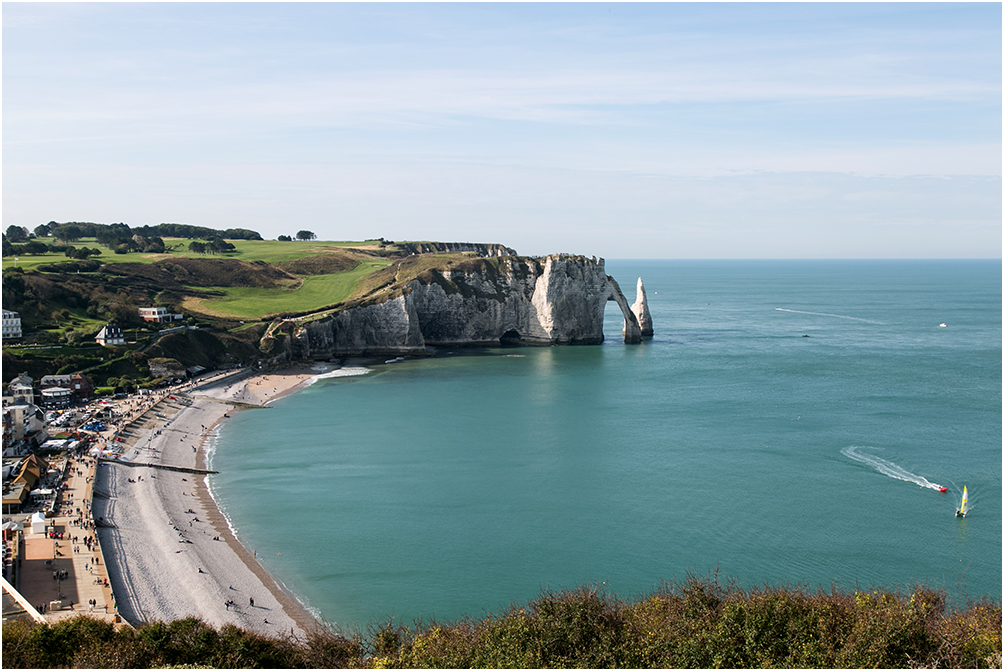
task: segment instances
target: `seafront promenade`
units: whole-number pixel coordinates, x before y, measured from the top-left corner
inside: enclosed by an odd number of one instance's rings
[[[137,441],[141,428],[159,425],[165,417],[162,404],[166,401],[176,401],[168,412],[177,412],[179,395],[194,388],[245,377],[251,371],[243,369],[210,375],[150,394],[138,394],[104,403],[118,419],[101,432],[88,432],[92,439],[89,451],[68,452],[50,461],[46,483],[54,494],[34,510],[13,517],[22,528],[20,534],[9,533],[10,547],[19,539],[18,548],[11,547],[14,557],[8,584],[21,598],[5,597],[5,615],[20,609],[23,602],[30,617],[54,621],[84,614],[128,626],[119,612],[98,530],[112,523],[92,516],[94,498],[107,499],[109,493],[95,486],[97,471],[105,459],[117,457]],[[31,525],[32,514],[38,512],[45,516],[44,525]]]
[[[96,459],[85,457],[67,457],[62,464],[61,488],[56,495],[54,515],[47,518],[44,533],[32,533],[30,523],[25,525],[14,585],[23,598],[48,620],[53,621],[86,613],[98,618],[119,622],[102,552],[89,511],[92,496]]]

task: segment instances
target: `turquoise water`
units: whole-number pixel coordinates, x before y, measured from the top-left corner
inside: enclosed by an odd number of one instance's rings
[[[450,620],[494,612],[552,589],[604,582],[606,591],[630,597],[655,589],[664,581],[717,571],[748,585],[802,583],[814,587],[909,587],[918,581],[947,590],[953,597],[1001,597],[1002,545],[1001,261],[816,261],[750,262],[608,261],[607,269],[625,288],[644,278],[657,335],[639,346],[620,343],[620,314],[612,302],[606,311],[606,343],[600,346],[442,351],[437,358],[375,366],[363,376],[322,380],[266,410],[240,413],[224,425],[214,457],[213,491],[242,539],[270,571],[329,623],[360,627],[389,618]],[[965,520],[953,517],[963,484],[970,490],[971,514]],[[924,483],[949,487],[944,495]]]

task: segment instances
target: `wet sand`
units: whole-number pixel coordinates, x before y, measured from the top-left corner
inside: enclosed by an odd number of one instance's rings
[[[254,549],[245,548],[234,536],[207,489],[206,475],[191,471],[205,468],[205,446],[224,416],[241,410],[241,404],[263,405],[304,385],[322,370],[305,366],[295,366],[276,372],[250,376],[245,373],[162,400],[133,425],[121,463],[100,463],[95,484],[94,515],[119,613],[132,624],[196,616],[217,627],[228,623],[266,634],[302,636],[320,626],[313,616],[257,563]],[[191,469],[183,472],[136,465],[155,464]]]

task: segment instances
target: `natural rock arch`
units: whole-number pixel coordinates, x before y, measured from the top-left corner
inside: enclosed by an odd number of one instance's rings
[[[614,301],[620,309],[624,318],[623,336],[625,344],[636,344],[642,342],[642,337],[641,328],[637,318],[629,305],[618,284],[611,276],[607,275],[607,283],[609,287],[609,291],[607,301]]]

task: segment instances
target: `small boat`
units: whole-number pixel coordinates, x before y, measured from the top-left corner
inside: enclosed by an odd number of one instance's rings
[[[939,488],[939,492],[943,492],[941,493],[947,492],[947,487],[942,486],[940,487]]]
[[[941,323],[940,322],[939,327],[944,328],[948,327],[946,323]]]
[[[956,513],[956,517],[966,517],[967,512],[966,508],[968,501],[968,494],[967,489],[964,485],[964,489],[960,507]]]

